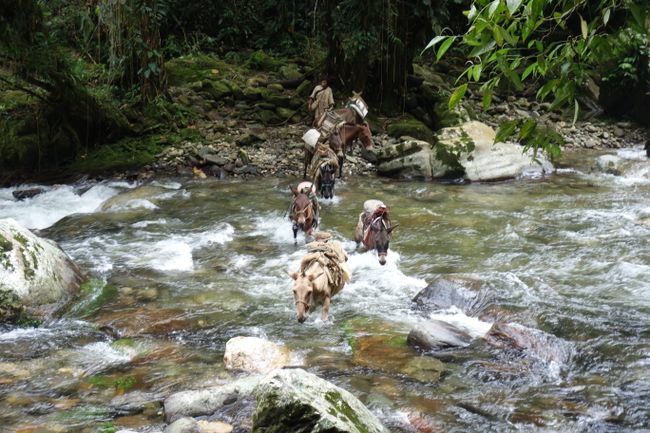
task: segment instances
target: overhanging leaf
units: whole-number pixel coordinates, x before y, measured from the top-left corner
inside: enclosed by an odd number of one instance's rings
[[[578,118],[579,112],[579,105],[576,99],[574,99],[574,114],[572,124],[572,126],[575,126],[575,124]]]
[[[587,39],[588,35],[588,25],[581,15],[579,15],[580,21],[581,31],[583,39]]]
[[[491,18],[493,16],[497,9],[500,4],[500,0],[493,0],[490,4],[488,8],[488,16]]]
[[[487,110],[490,107],[492,99],[492,91],[489,89],[485,89],[482,100],[483,110]]]
[[[503,123],[500,127],[496,134],[494,142],[503,142],[509,138],[513,133],[516,127],[517,123],[514,119]]]
[[[533,119],[527,119],[524,124],[521,128],[518,136],[519,140],[524,140],[536,129],[537,125],[537,121]]]
[[[603,14],[603,21],[604,25],[607,25],[608,21],[609,21],[610,15],[611,10],[609,8],[605,10]]]
[[[457,105],[464,96],[466,92],[468,85],[467,83],[464,84],[456,88],[449,98],[448,107],[451,110]]]
[[[506,4],[510,15],[513,15],[522,3],[522,0],[506,0]]]
[[[435,36],[426,46],[422,51],[423,52],[433,47],[442,41],[447,38],[447,36],[439,35],[437,36]]]
[[[455,39],[455,37],[448,37],[440,46],[440,47],[436,54],[436,59],[439,60],[451,46],[453,43]]]

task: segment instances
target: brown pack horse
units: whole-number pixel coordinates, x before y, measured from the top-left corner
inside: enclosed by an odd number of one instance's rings
[[[360,214],[357,226],[355,230],[355,240],[357,243],[357,248],[361,243],[368,250],[376,249],[378,255],[379,263],[384,266],[386,262],[386,257],[392,232],[398,225],[392,225],[389,216],[389,211],[387,206],[379,200],[367,200],[364,204],[364,211]]]
[[[289,217],[293,224],[292,226],[294,241],[297,245],[297,233],[300,228],[305,234],[305,236],[310,236],[314,228],[318,225],[317,212],[317,206],[308,194],[313,187],[311,183],[307,182],[303,182],[297,187],[290,186],[293,196],[290,207]]]
[[[355,140],[359,139],[366,150],[372,150],[373,146],[371,129],[369,125],[356,110],[349,106],[345,108],[333,110],[334,114],[345,123],[339,128],[335,128],[328,138],[328,143],[337,155],[339,164],[339,177],[342,177],[343,167],[346,151]],[[312,160],[313,152],[305,146],[303,178],[306,178],[307,168]],[[365,107],[367,105],[361,96],[361,93],[353,92],[353,96],[349,99],[352,104],[359,99]],[[326,116],[324,115],[319,121],[319,128],[322,124]]]

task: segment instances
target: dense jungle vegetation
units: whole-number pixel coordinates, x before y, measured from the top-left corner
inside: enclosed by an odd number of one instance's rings
[[[582,113],[603,108],[606,115],[650,123],[647,107],[650,97],[650,8],[644,0],[369,0],[218,0],[0,0],[0,155],[1,183],[13,176],[16,170],[33,173],[79,161],[106,144],[121,143],[121,150],[134,154],[133,163],[149,160],[160,145],[145,137],[154,132],[176,131],[194,121],[191,108],[173,101],[169,95],[168,61],[183,56],[210,56],[232,66],[234,73],[278,67],[287,59],[304,66],[308,72],[295,77],[298,82],[328,75],[337,89],[362,90],[375,111],[391,115],[403,113],[415,61],[431,64],[457,77],[449,96],[450,108],[460,101],[469,88],[482,93],[485,107],[490,105],[493,93],[533,93],[577,119]],[[522,125],[520,135],[534,127]]]

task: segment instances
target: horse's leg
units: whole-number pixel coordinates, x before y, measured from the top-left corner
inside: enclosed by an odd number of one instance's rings
[[[297,245],[297,238],[298,226],[294,223],[292,227],[294,240],[294,245]]]
[[[322,313],[322,319],[323,321],[327,321],[328,319],[330,303],[330,296],[326,296],[323,302]]]
[[[344,155],[338,157],[339,167],[339,178],[341,178],[342,180],[343,174],[343,164],[345,160],[345,154],[342,154]]]
[[[311,161],[311,156],[309,155],[309,151],[306,147],[304,150],[303,173],[303,180],[306,180],[306,173],[307,169],[308,161]]]

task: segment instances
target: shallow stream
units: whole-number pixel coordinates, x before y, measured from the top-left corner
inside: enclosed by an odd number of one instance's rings
[[[7,188],[0,190],[0,218],[9,216],[55,241],[95,280],[84,296],[62,319],[34,328],[0,328],[0,431],[62,431],[98,432],[113,426],[136,429],[162,425],[161,407],[151,403],[132,411],[120,405],[120,397],[159,395],[232,380],[236,375],[223,369],[223,353],[226,340],[238,335],[260,336],[290,346],[297,364],[353,392],[395,432],[415,432],[414,424],[442,432],[641,432],[650,426],[650,166],[640,148],[618,151],[627,162],[622,176],[590,172],[593,157],[567,155],[559,173],[546,178],[468,185],[394,181],[376,178],[348,179],[336,184],[335,199],[322,203],[322,229],[334,233],[349,253],[353,279],[332,302],[329,323],[312,314],[303,325],[296,322],[287,270],[296,270],[305,249],[302,235],[296,248],[285,212],[289,201],[288,179],[266,179],[239,181],[160,179],[145,185],[116,182],[48,187],[48,192],[18,203]],[[423,317],[413,309],[412,297],[437,278],[461,278],[474,281],[484,303],[468,315],[457,308],[436,312],[434,317],[457,324],[476,337],[476,343],[441,360],[422,355],[406,345],[406,334]],[[374,253],[357,251],[351,237],[364,199],[379,198],[390,206],[393,221],[398,223],[385,266],[380,266]],[[527,335],[531,344],[518,349],[480,343],[493,322],[505,323]]]

